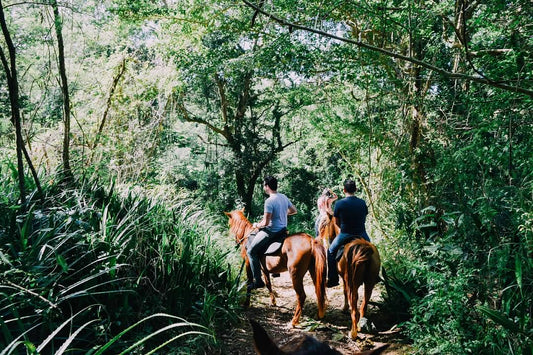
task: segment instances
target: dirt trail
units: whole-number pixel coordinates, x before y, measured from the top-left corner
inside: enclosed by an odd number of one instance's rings
[[[305,290],[307,297],[301,322],[298,328],[292,328],[290,324],[294,311],[296,300],[289,275],[287,271],[277,278],[272,278],[273,288],[277,295],[276,300],[277,306],[271,306],[267,288],[253,291],[250,307],[247,311],[247,316],[259,322],[276,342],[281,345],[303,333],[308,334],[328,344],[343,354],[348,355],[359,351],[372,349],[386,343],[391,345],[382,354],[395,355],[408,354],[410,349],[394,324],[387,319],[387,315],[381,314],[378,308],[373,306],[372,302],[380,301],[382,286],[380,282],[375,288],[371,298],[366,317],[376,328],[369,332],[361,331],[356,340],[352,340],[347,336],[351,322],[349,314],[341,312],[344,302],[342,285],[327,290],[328,303],[325,318],[318,322],[316,317],[317,307],[313,284],[309,275],[304,276]],[[221,337],[225,348],[224,354],[254,355],[251,326],[244,323],[241,328],[233,329]],[[362,296],[363,287],[359,289],[360,300]]]

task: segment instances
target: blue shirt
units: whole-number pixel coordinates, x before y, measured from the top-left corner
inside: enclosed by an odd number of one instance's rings
[[[271,213],[271,219],[270,223],[268,227],[272,232],[277,232],[287,227],[287,217],[288,209],[293,206],[289,200],[284,194],[280,193],[274,193],[267,198],[264,205],[264,213]]]
[[[365,236],[366,234],[365,223],[368,212],[367,206],[364,200],[354,196],[348,196],[336,202],[334,210],[334,215],[340,222],[341,233],[360,236]]]

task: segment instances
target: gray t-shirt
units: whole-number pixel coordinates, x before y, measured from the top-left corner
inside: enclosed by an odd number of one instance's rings
[[[264,213],[271,213],[271,221],[268,227],[272,232],[277,232],[282,229],[287,227],[287,217],[288,209],[293,206],[287,197],[287,196],[281,193],[276,193],[269,196],[266,200],[264,206]]]

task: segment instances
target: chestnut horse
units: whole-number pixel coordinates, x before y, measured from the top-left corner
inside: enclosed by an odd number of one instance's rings
[[[308,270],[314,283],[318,306],[318,319],[324,318],[325,309],[326,250],[319,241],[314,239],[306,233],[298,233],[287,236],[280,250],[272,255],[261,257],[262,269],[266,285],[269,291],[272,305],[276,305],[275,298],[270,280],[270,273],[278,273],[289,271],[293,286],[297,296],[296,310],[291,322],[293,326],[299,323],[306,297],[303,280],[305,274]],[[245,216],[242,209],[224,213],[229,217],[230,232],[234,237],[236,242],[241,248],[241,255],[245,262],[248,281],[249,285],[253,279],[250,265],[246,251],[246,246],[249,234],[255,229]],[[249,306],[250,300],[250,292],[248,291],[246,297],[245,306]]]
[[[345,244],[341,259],[337,263],[338,271],[343,280],[344,302],[343,311],[347,311],[349,303],[352,324],[350,335],[352,339],[356,338],[358,330],[358,322],[364,315],[374,287],[379,279],[379,272],[381,265],[379,253],[373,244],[361,238],[358,238]],[[331,242],[339,234],[340,230],[335,221],[335,217],[328,214],[322,222],[319,228],[319,238]],[[359,311],[357,307],[358,295],[358,289],[364,282],[364,294]]]

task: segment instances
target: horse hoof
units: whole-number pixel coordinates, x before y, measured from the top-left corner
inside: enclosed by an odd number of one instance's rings
[[[376,327],[373,322],[369,321],[368,319],[363,317],[364,318],[361,318],[359,322],[358,331],[363,331],[367,333],[371,333],[376,331]]]

